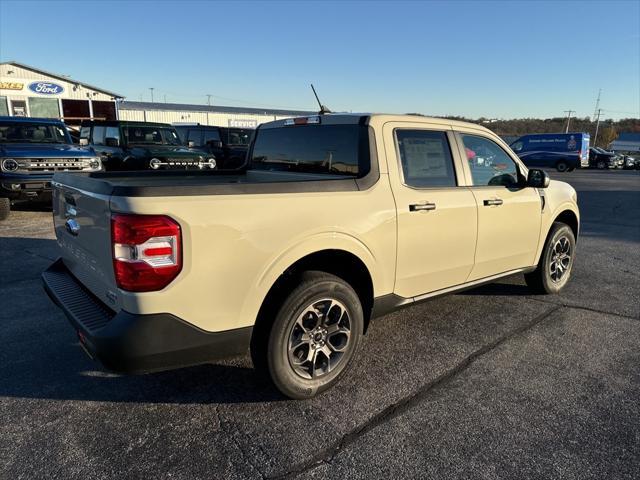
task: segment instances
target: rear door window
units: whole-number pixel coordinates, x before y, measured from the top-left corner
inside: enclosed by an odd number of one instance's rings
[[[220,136],[217,130],[209,129],[208,129],[204,131],[204,144],[208,144],[215,141],[221,141]]]
[[[445,132],[422,130],[402,130],[396,130],[396,142],[401,162],[404,181],[405,185],[417,188],[440,187],[456,187],[456,177],[449,143]]]
[[[356,176],[360,177],[366,175],[370,168],[367,126],[357,124],[319,125],[312,124],[259,129],[256,134],[251,160],[252,168],[257,169]]]

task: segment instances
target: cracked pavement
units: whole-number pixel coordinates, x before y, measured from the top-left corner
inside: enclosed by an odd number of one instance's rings
[[[569,181],[577,188],[583,224],[572,281],[559,296],[531,296],[519,276],[415,306],[374,321],[352,369],[337,387],[310,401],[286,401],[252,370],[249,358],[143,376],[119,376],[104,372],[82,352],[67,321],[41,290],[39,274],[56,256],[49,210],[23,207],[0,225],[0,290],[4,302],[0,314],[3,344],[0,354],[0,478],[272,478],[609,478],[634,478],[640,468],[640,367],[640,171],[578,171],[551,177]]]

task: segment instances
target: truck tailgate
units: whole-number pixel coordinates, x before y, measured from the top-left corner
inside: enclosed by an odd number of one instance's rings
[[[110,194],[104,192],[96,193],[70,186],[55,180],[52,184],[53,190],[53,211],[55,232],[64,264],[81,283],[108,306],[115,310],[119,310],[118,298],[112,260],[111,229]]]

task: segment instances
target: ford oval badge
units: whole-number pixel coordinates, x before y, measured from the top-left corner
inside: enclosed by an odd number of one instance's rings
[[[55,83],[49,82],[33,82],[28,85],[29,90],[35,93],[46,95],[55,95],[60,94],[64,92],[64,88],[60,85]]]
[[[80,226],[78,222],[74,219],[69,218],[65,223],[65,227],[68,233],[69,233],[74,236],[77,236],[80,229]]]

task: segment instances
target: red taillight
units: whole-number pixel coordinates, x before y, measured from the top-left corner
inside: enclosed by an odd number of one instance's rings
[[[160,290],[169,284],[178,274],[182,268],[181,255],[181,232],[179,224],[167,216],[155,215],[138,215],[116,214],[112,216],[111,225],[114,270],[117,286],[123,290],[139,292]]]

